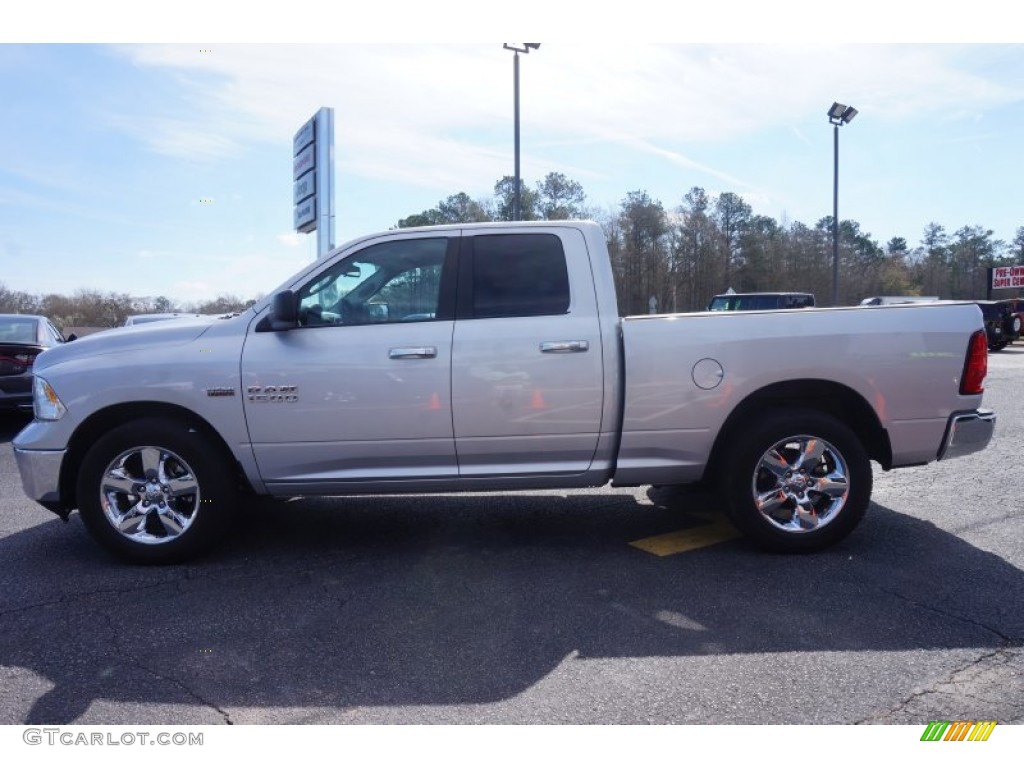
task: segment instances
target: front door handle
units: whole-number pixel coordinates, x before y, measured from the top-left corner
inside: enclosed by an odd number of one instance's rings
[[[565,353],[586,352],[589,348],[589,342],[585,340],[577,340],[573,341],[554,341],[542,342],[539,350],[543,353]]]
[[[423,359],[436,358],[437,354],[437,347],[401,347],[399,348],[393,348],[389,350],[389,359]]]

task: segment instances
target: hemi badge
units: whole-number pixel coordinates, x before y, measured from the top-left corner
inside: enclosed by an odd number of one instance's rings
[[[212,388],[206,389],[207,395],[211,397],[218,397],[235,396],[235,389],[230,387],[223,387],[221,388]]]

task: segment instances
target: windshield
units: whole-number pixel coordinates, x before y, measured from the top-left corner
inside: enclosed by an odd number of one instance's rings
[[[8,318],[0,321],[0,342],[38,344],[37,325],[35,319],[25,318]]]

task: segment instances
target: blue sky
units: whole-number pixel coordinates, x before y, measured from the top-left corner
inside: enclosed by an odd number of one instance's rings
[[[336,242],[384,229],[458,191],[488,199],[497,180],[512,171],[512,56],[497,43],[429,43],[400,39],[415,28],[397,27],[393,42],[313,44],[263,43],[275,39],[272,19],[249,44],[216,42],[243,39],[225,18],[208,25],[212,39],[167,43],[187,35],[180,26],[74,33],[71,18],[44,36],[29,31],[0,45],[0,281],[14,291],[71,293],[83,288],[194,301],[229,293],[245,297],[267,292],[315,256],[315,236],[292,232],[291,139],[296,130],[322,105],[335,108]],[[1024,223],[1019,187],[1024,174],[1024,45],[960,39],[950,30],[931,30],[894,40],[812,43],[819,31],[791,30],[776,18],[772,46],[735,38],[705,42],[596,44],[588,40],[548,43],[521,60],[522,166],[525,184],[556,170],[581,183],[593,207],[613,211],[629,191],[644,190],[672,211],[691,187],[739,194],[760,214],[811,225],[831,212],[833,132],[824,113],[834,100],[854,105],[860,114],[840,131],[840,217],[853,219],[880,244],[897,235],[916,245],[926,224],[935,220],[951,232],[965,225],[986,227],[1007,242]],[[548,40],[565,31],[568,18],[550,28]],[[302,39],[301,31],[285,25],[283,39]],[[476,39],[493,36],[494,30],[472,30]]]

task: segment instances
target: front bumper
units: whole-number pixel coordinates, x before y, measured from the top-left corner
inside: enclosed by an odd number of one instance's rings
[[[959,457],[982,450],[987,446],[993,435],[996,419],[995,413],[987,408],[971,412],[954,414],[950,417],[943,443],[937,458],[941,460]]]
[[[60,498],[60,475],[61,467],[66,450],[26,450],[15,447],[14,452],[24,490],[27,496],[54,513],[66,519],[70,511],[66,503]]]

